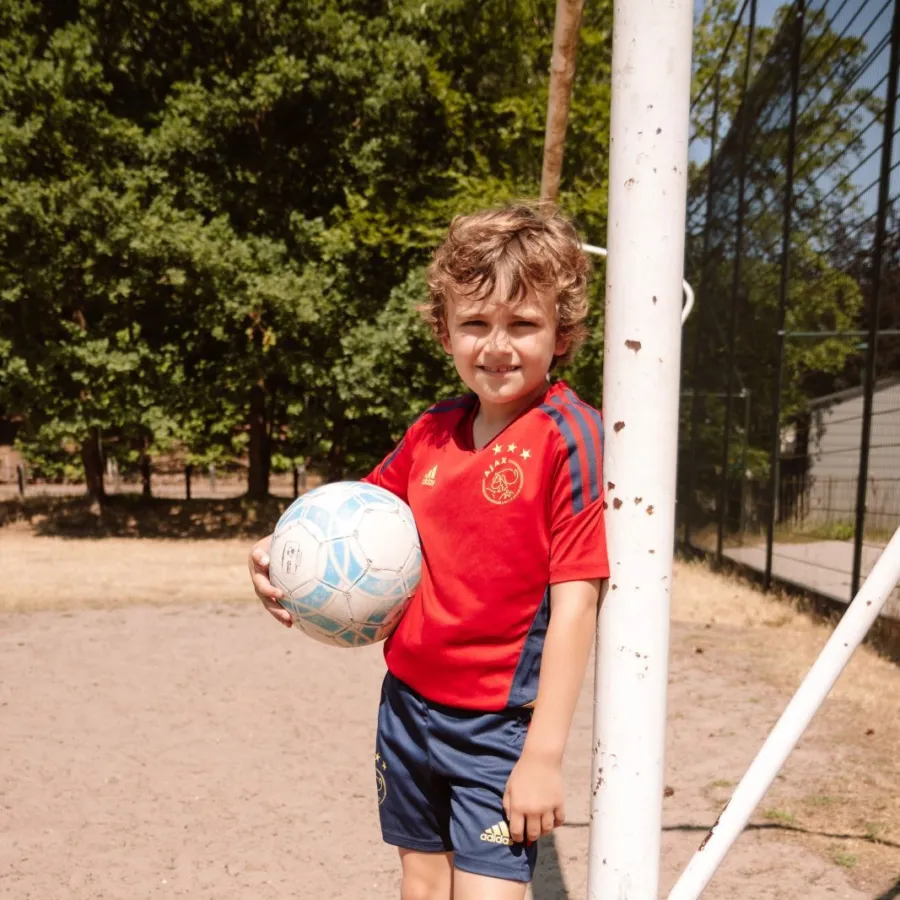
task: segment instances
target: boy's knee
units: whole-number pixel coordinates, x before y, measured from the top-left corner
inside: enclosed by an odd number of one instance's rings
[[[451,900],[451,878],[433,877],[424,877],[420,874],[414,875],[404,875],[401,885],[401,900]]]
[[[451,900],[452,884],[452,868],[448,857],[444,854],[404,854],[401,888],[401,900]]]

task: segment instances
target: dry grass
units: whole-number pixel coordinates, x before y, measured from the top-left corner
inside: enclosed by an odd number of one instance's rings
[[[754,627],[779,627],[787,625],[803,629],[816,627],[811,620],[776,596],[764,594],[749,584],[736,578],[716,575],[702,562],[679,562],[675,565],[672,616],[675,621]]]
[[[762,630],[767,639],[748,641],[745,631],[736,631],[736,640],[745,650],[754,647],[767,658],[760,674],[777,685],[798,684],[816,658],[832,632],[833,626],[803,611],[786,595],[766,594],[749,583],[734,577],[713,573],[702,562],[678,562],[675,567],[672,618],[676,621],[706,625],[730,626],[739,629]],[[900,669],[865,645],[855,654],[830,696],[852,702],[862,709],[875,713],[887,701],[894,704],[894,710],[900,709]]]
[[[36,538],[22,528],[5,528],[0,533],[0,611],[71,610],[89,608],[114,608],[137,604],[165,605],[218,601],[249,601],[252,597],[247,576],[246,557],[251,543],[246,539],[214,540],[109,538],[95,541],[57,537]]]

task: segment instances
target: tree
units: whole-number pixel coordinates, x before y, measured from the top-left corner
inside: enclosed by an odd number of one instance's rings
[[[312,455],[333,477],[368,466],[390,446],[417,410],[459,386],[412,311],[430,254],[454,214],[538,192],[553,14],[551,0],[456,0],[433,7],[409,0],[253,0],[229,6],[204,0],[45,5],[0,0],[2,93],[8,115],[0,121],[0,153],[8,163],[1,187],[12,200],[0,213],[0,325],[0,403],[25,417],[29,452],[48,458],[74,441],[81,444],[91,492],[102,498],[102,449],[145,455],[178,446],[193,461],[249,457],[249,494],[266,495],[269,467]],[[563,200],[592,241],[605,231],[611,4],[594,4],[585,14],[563,181]],[[596,359],[573,370],[573,377],[596,379]]]

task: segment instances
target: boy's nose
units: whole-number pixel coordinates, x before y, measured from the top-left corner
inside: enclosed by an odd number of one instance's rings
[[[488,338],[486,348],[491,351],[496,352],[505,352],[509,350],[510,346],[510,342],[508,332],[504,329],[493,329]]]

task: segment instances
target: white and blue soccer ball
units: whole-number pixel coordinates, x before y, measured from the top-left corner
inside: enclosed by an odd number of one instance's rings
[[[382,488],[359,482],[338,482],[318,487],[295,500],[278,521],[271,542],[269,580],[285,593],[280,602],[290,612],[293,623],[317,641],[341,647],[356,647],[383,641],[397,625],[420,581],[421,547],[412,512],[402,500]]]

